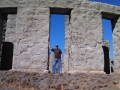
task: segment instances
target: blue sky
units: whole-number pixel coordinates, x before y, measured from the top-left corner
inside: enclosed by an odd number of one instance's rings
[[[50,23],[50,44],[53,49],[55,46],[55,44],[58,44],[60,49],[62,50],[63,56],[64,58],[64,53],[65,39],[65,17],[64,15],[56,14],[51,14]],[[108,20],[102,19],[102,23],[104,31],[104,40],[109,40],[110,42],[110,58],[113,58],[114,56],[113,52],[111,51],[113,50],[112,45],[112,29],[110,20]],[[101,2],[110,4],[120,6],[120,0],[91,0],[89,1]]]
[[[52,48],[55,48],[55,45],[58,44],[60,49],[61,49],[62,53],[63,53],[63,57],[64,57],[64,53],[65,39],[65,15],[53,14],[51,15],[50,28],[50,44]],[[51,53],[53,53],[52,51]]]

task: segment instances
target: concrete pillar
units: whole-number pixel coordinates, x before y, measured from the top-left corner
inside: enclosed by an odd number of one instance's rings
[[[118,17],[113,20],[112,19],[113,33],[112,36],[113,34],[113,41],[114,55],[114,66],[115,72],[120,72],[120,16]]]
[[[62,68],[63,66],[63,68],[62,72],[66,72],[69,71],[69,66],[68,68],[69,64],[69,59],[70,55],[69,48],[70,50],[70,45],[71,39],[70,41],[71,36],[70,27],[69,29],[70,21],[70,15],[66,15],[65,18],[65,46],[64,51],[65,49],[64,58],[64,62]]]
[[[18,8],[18,11],[16,21],[16,43],[15,47],[14,64],[14,69],[24,69],[28,70],[37,71],[35,70],[42,72],[45,70],[47,70],[48,54],[48,46],[49,28],[49,14],[50,16],[49,8],[31,7],[27,8]]]
[[[82,9],[73,9],[71,13],[70,27],[71,35],[71,40],[70,38],[71,44],[70,49],[69,54],[70,52],[69,66],[69,70],[74,71],[82,71],[80,70],[95,71],[93,70],[103,71],[104,67],[104,56],[102,46],[102,37],[103,39],[102,30],[101,13],[98,11]]]

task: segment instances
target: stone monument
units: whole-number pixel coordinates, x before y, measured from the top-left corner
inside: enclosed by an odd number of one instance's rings
[[[120,45],[119,41],[120,37],[120,7],[118,6],[111,5],[98,2],[93,2],[85,0],[0,0],[0,45],[2,45],[2,42],[12,42],[14,46],[13,56],[12,69],[15,70],[24,70],[37,71],[44,72],[48,67],[49,55],[48,50],[48,42],[50,30],[50,15],[53,14],[62,14],[66,15],[65,28],[65,41],[64,68],[64,72],[77,71],[85,70],[86,71],[104,71],[105,54],[103,48],[104,45],[102,23],[102,18],[108,19],[111,20],[112,24],[113,48],[114,46],[114,70],[116,71],[120,71]],[[3,49],[1,48],[0,48],[1,51]],[[5,26],[4,22],[6,22]],[[110,60],[108,60],[109,64]]]

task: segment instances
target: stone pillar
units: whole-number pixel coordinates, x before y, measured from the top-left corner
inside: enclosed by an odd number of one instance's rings
[[[69,66],[68,68],[69,63],[70,51],[69,53],[71,42],[71,33],[69,28],[70,22],[70,15],[66,15],[65,18],[65,46],[64,50],[65,48],[64,58],[63,71],[64,72],[70,71],[69,70]]]
[[[71,12],[70,28],[71,34],[71,44],[69,54],[70,52],[69,66],[69,70],[72,71],[81,70],[83,68],[85,69],[86,64],[85,49],[85,35],[86,29],[85,24],[87,24],[86,17],[87,13],[85,8],[85,10],[81,9],[73,9]]]
[[[18,8],[18,11],[16,21],[16,39],[14,59],[14,69],[23,69],[35,71],[38,70],[42,72],[47,69],[48,53],[48,46],[49,28],[49,8],[31,7],[27,8]]]
[[[103,38],[102,23],[102,17],[101,12],[94,10],[88,10],[87,13],[87,25],[84,25],[88,28],[86,28],[85,41],[85,54],[87,65],[86,63],[87,68],[89,68],[91,70],[104,71],[104,54],[102,46],[103,46]]]
[[[114,55],[114,68],[116,73],[117,71],[120,72],[120,15],[119,17],[115,19],[112,21],[113,31],[113,41]]]
[[[73,9],[71,13],[70,27],[71,35],[71,44],[69,54],[70,52],[69,66],[69,70],[74,71],[79,70],[77,71],[84,70],[98,70],[103,71],[104,65],[104,56],[102,46],[102,31],[101,16],[100,12],[90,10],[88,11],[85,9]]]

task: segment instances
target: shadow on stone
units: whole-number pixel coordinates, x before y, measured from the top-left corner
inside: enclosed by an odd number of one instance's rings
[[[12,69],[12,63],[13,59],[12,61],[13,57],[13,43],[9,42],[3,42],[2,51],[1,61],[1,65],[0,70],[7,70]]]
[[[109,48],[105,46],[102,46],[104,54],[104,72],[106,72],[106,74],[110,74],[110,65],[109,52]]]

